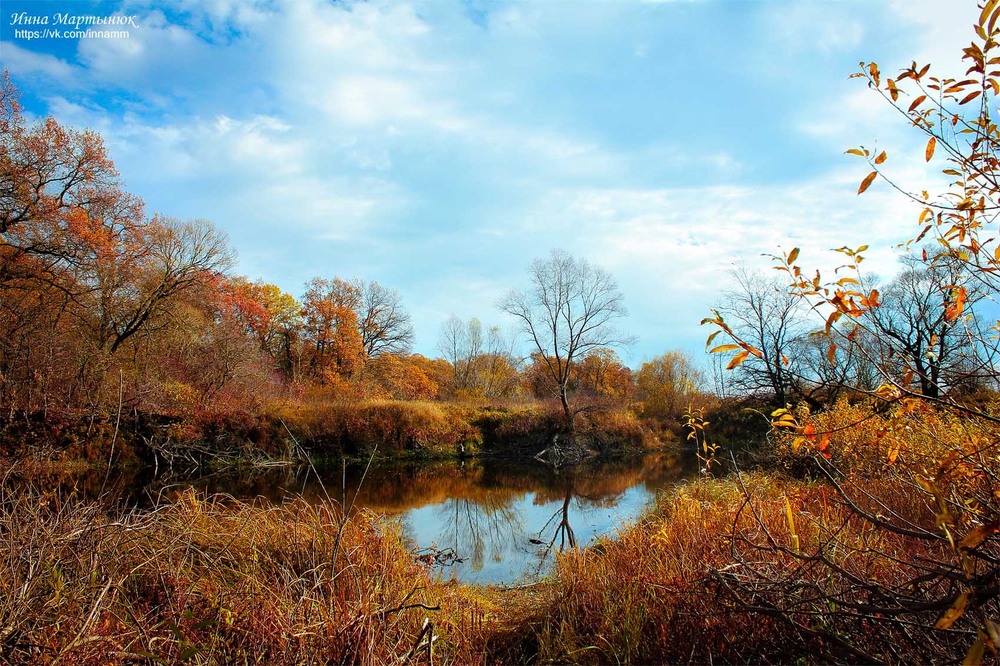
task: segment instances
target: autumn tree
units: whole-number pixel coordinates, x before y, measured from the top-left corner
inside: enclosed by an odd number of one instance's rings
[[[575,374],[575,390],[578,395],[596,398],[610,398],[620,400],[625,400],[631,396],[633,385],[633,378],[630,369],[622,363],[621,359],[613,349],[605,348],[597,348],[586,354],[578,364]]]
[[[377,387],[375,394],[379,396],[407,400],[429,400],[437,397],[440,387],[428,374],[426,366],[420,360],[388,353],[384,353],[370,359],[365,366],[364,372],[367,380]]]
[[[35,244],[20,246],[20,250],[37,254],[51,253],[58,256],[63,254],[59,246],[60,234],[56,232],[81,221],[80,211],[118,207],[127,199],[129,204],[138,201],[122,192],[118,174],[100,136],[93,132],[66,128],[50,117],[29,125],[22,113],[18,93],[5,69],[0,85],[0,212],[0,234],[5,235],[15,227],[30,226],[43,227],[47,232],[28,235]]]
[[[229,268],[232,258],[225,235],[206,220],[184,221],[158,217],[142,225],[140,237],[101,238],[95,241],[96,247],[88,248],[87,259],[79,263],[74,271],[76,280],[85,290],[79,299],[83,307],[79,316],[98,348],[113,353],[146,324],[166,314],[174,297],[202,285],[214,275]]]
[[[430,359],[420,354],[411,354],[406,359],[408,363],[421,371],[428,379],[435,388],[435,393],[434,397],[439,397],[444,391],[452,376],[452,370],[450,365],[446,360],[439,358]]]
[[[635,376],[635,387],[636,397],[642,404],[642,411],[644,415],[662,418],[677,418],[688,408],[693,398],[703,387],[704,377],[687,354],[679,351],[671,351],[643,364]]]
[[[535,398],[545,400],[558,398],[559,388],[549,369],[549,363],[543,358],[541,354],[535,351],[530,356],[523,369],[521,376],[526,392]]]
[[[21,113],[14,88],[5,73],[0,92],[0,219],[0,307],[9,317],[1,365],[19,366],[29,371],[21,377],[61,377],[43,391],[47,401],[64,391],[69,405],[85,397],[95,408],[100,400],[100,381],[121,347],[141,333],[162,324],[178,297],[204,286],[228,267],[231,256],[224,236],[207,222],[184,222],[145,214],[142,201],[122,190],[116,170],[99,135],[64,127],[51,117],[29,126]],[[49,352],[43,358],[24,345],[33,336],[35,345],[47,341]],[[5,382],[21,374],[5,374]]]
[[[613,277],[603,269],[556,249],[547,259],[535,259],[529,271],[530,286],[525,290],[512,290],[499,303],[500,309],[515,318],[556,385],[564,416],[565,427],[572,431],[574,412],[569,402],[568,386],[577,360],[593,350],[600,348],[612,348],[626,344],[629,339],[614,327],[616,321],[626,314],[623,297]]]
[[[503,330],[500,326],[492,325],[487,329],[484,352],[474,361],[476,385],[485,398],[502,398],[511,397],[518,393],[520,381],[519,372],[521,360],[515,351],[516,339],[514,335]]]
[[[442,324],[438,339],[438,349],[444,358],[451,366],[453,375],[451,383],[453,391],[464,390],[469,388],[471,384],[472,361],[482,352],[482,330],[481,323],[476,317],[465,322],[456,315],[451,315]]]
[[[225,308],[249,336],[255,339],[260,349],[264,351],[287,379],[295,379],[299,365],[300,349],[300,330],[302,323],[302,305],[292,296],[275,285],[261,281],[253,282],[241,277],[229,277],[220,284]]]
[[[519,380],[517,374],[519,361],[514,351],[514,338],[506,333],[498,326],[489,326],[485,331],[482,323],[477,317],[464,321],[452,314],[442,325],[438,342],[439,350],[452,367],[451,391],[466,395],[490,398],[510,396],[516,392]]]
[[[133,363],[125,369],[135,373],[137,406],[158,413],[187,415],[193,412],[202,415],[252,410],[260,406],[266,396],[273,396],[280,391],[281,381],[269,355],[260,345],[260,332],[267,315],[260,303],[241,299],[234,300],[232,286],[224,276],[218,276],[215,282],[175,298],[172,303],[170,318],[136,336],[137,341],[125,344],[133,353]]]
[[[349,377],[363,367],[366,356],[356,314],[361,302],[361,293],[355,285],[337,278],[331,279],[315,278],[306,284],[306,291],[303,298],[304,336],[310,347],[311,354],[310,367],[316,376],[322,377],[328,373],[342,377]]]

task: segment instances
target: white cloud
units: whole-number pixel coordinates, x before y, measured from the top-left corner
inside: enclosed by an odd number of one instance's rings
[[[54,83],[67,88],[77,87],[85,76],[83,71],[54,56],[23,48],[16,43],[7,42],[3,43],[3,54],[4,66],[21,77],[40,80],[46,84]]]
[[[866,34],[864,25],[854,12],[863,8],[854,3],[853,7],[854,11],[842,12],[825,4],[805,2],[783,2],[772,5],[768,8],[769,15],[766,21],[772,31],[771,38],[774,43],[791,52],[805,51],[831,53],[847,51],[860,45]]]
[[[865,168],[841,154],[845,148],[872,141],[909,147],[906,131],[864,87],[845,79],[857,62],[851,52],[871,43],[885,26],[883,6],[870,21],[856,3],[784,3],[743,7],[759,32],[749,33],[714,2],[675,2],[652,8],[614,3],[492,5],[472,20],[460,2],[381,2],[182,0],[167,14],[138,1],[127,6],[144,17],[133,40],[81,42],[78,65],[4,43],[15,76],[30,76],[61,122],[96,128],[106,137],[126,181],[163,213],[212,218],[229,231],[243,258],[242,269],[295,291],[311,275],[360,275],[399,287],[417,316],[421,350],[431,354],[441,312],[492,319],[496,296],[521,281],[529,260],[559,246],[605,265],[619,276],[633,312],[629,322],[644,338],[638,357],[704,338],[696,323],[728,282],[727,269],[738,258],[766,266],[760,254],[800,245],[809,261],[827,247],[872,244],[871,265],[892,271],[892,244],[906,236],[911,215],[898,197],[879,184],[860,199],[854,193]],[[900,33],[932,46],[935,29],[921,9],[895,2]],[[926,165],[907,163],[902,150],[886,164],[906,183],[927,180]],[[720,33],[734,37],[721,49],[703,47]],[[706,21],[705,35],[687,34],[696,19]]]
[[[921,64],[933,63],[932,70],[940,76],[960,76],[968,68],[961,66],[961,49],[968,45],[975,37],[971,26],[979,20],[979,10],[974,2],[966,0],[957,3],[952,0],[890,0],[889,7],[899,19],[919,29],[918,37],[912,41],[913,50],[907,56]],[[910,63],[899,63],[900,68]]]

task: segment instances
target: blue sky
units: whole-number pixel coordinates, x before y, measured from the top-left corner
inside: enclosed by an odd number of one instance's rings
[[[494,303],[508,288],[523,285],[530,260],[558,247],[603,266],[617,276],[631,314],[622,324],[638,341],[621,355],[632,365],[677,347],[701,356],[707,332],[697,324],[731,283],[728,271],[738,261],[770,270],[764,254],[800,245],[804,263],[828,267],[832,246],[871,244],[871,269],[889,275],[895,262],[892,246],[913,231],[915,212],[882,182],[856,197],[866,166],[843,150],[862,144],[890,150],[892,174],[919,189],[933,176],[922,160],[922,143],[861,81],[847,79],[861,61],[876,60],[887,73],[916,61],[934,63],[938,73],[959,74],[960,48],[970,42],[976,4],[964,0],[579,2],[483,0],[408,2],[301,0],[186,0],[90,2],[4,1],[0,13],[0,62],[9,69],[29,112],[101,132],[130,191],[144,197],[149,210],[181,218],[206,218],[227,231],[240,257],[237,272],[277,284],[298,297],[310,277],[362,277],[398,288],[415,320],[418,352],[435,356],[439,326],[450,314],[501,323]],[[61,15],[134,15],[128,38],[23,39],[12,24],[21,12],[36,17]]]

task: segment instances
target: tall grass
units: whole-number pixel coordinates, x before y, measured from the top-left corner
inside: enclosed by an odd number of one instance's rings
[[[793,440],[777,443],[779,470],[744,472],[682,483],[665,492],[642,520],[587,548],[562,554],[550,580],[514,591],[443,582],[415,561],[397,525],[363,511],[346,520],[336,505],[299,499],[276,505],[186,493],[147,512],[119,511],[52,492],[0,487],[0,658],[13,663],[129,663],[146,660],[174,663],[539,663],[960,662],[976,644],[977,629],[1000,615],[995,591],[1000,550],[987,498],[964,514],[948,495],[953,520],[945,525],[931,494],[919,492],[911,473],[940,460],[941,452],[962,446],[977,454],[979,474],[964,475],[969,459],[947,458],[955,468],[951,489],[964,482],[977,491],[996,475],[995,428],[941,413],[910,412],[854,421],[866,412],[847,404],[813,422],[832,434],[830,458],[793,451]],[[959,598],[967,603],[964,613],[937,627]],[[939,461],[924,480],[944,487]]]
[[[439,403],[423,401],[370,400],[357,402],[316,402],[299,404],[279,410],[278,414],[288,425],[299,439],[308,444],[311,451],[333,453],[337,452],[358,453],[372,450],[377,446],[382,453],[421,453],[431,455],[447,455],[456,453],[463,446],[472,449],[480,442],[480,435],[459,412]]]
[[[787,662],[794,661],[915,663],[977,661],[976,654],[999,647],[988,633],[1000,611],[997,588],[1000,547],[996,539],[995,486],[1000,461],[995,454],[996,427],[934,410],[905,410],[872,418],[870,407],[844,405],[811,421],[816,432],[829,432],[832,442],[816,454],[821,438],[796,444],[792,436],[778,444],[777,460],[790,476],[775,470],[735,473],[723,479],[702,478],[666,492],[644,520],[592,548],[563,555],[554,575],[558,601],[537,629],[540,660],[588,663],[704,662]]]
[[[442,579],[415,559],[397,524],[362,510],[346,518],[335,504],[294,499],[278,505],[186,492],[147,511],[127,511],[6,481],[0,487],[0,664],[120,664],[143,663],[251,664],[480,664],[529,661],[535,652],[530,620],[550,605],[548,587],[508,590],[459,585]]]
[[[412,651],[425,621],[436,605],[430,597],[431,579],[409,554],[396,527],[362,511],[345,522],[335,507],[298,500],[275,506],[187,494],[150,512],[108,512],[99,506],[36,491],[16,492],[7,488],[0,499],[0,653],[8,663],[123,663],[139,660],[209,663],[387,663]]]

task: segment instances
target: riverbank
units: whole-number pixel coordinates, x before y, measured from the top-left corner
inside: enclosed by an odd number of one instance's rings
[[[424,459],[489,455],[530,457],[545,449],[555,435],[565,430],[561,415],[553,405],[541,402],[498,404],[425,401],[363,400],[342,402],[277,403],[256,413],[194,414],[185,418],[137,413],[117,417],[24,417],[0,423],[0,459],[72,466],[90,465],[187,466],[225,467],[341,457],[366,459],[373,454],[381,458]],[[578,415],[574,432],[595,453],[618,454],[679,444],[678,435],[661,425],[645,422],[625,407],[604,406]]]
[[[188,493],[143,513],[126,513],[41,490],[0,495],[0,522],[4,555],[0,562],[3,655],[17,663],[131,663],[137,660],[223,664],[254,663],[429,663],[477,664],[508,663],[790,662],[814,654],[826,661],[850,660],[850,656],[810,629],[818,618],[806,606],[797,626],[769,611],[782,603],[802,603],[810,585],[840,585],[838,581],[803,579],[805,586],[756,590],[759,598],[741,597],[739,585],[750,581],[750,571],[804,572],[791,547],[796,536],[800,553],[823,535],[822,519],[833,523],[841,518],[828,486],[756,473],[721,480],[703,479],[679,485],[663,496],[646,518],[589,548],[562,554],[551,577],[533,585],[510,588],[470,586],[442,580],[410,552],[398,527],[364,511],[345,521],[337,505],[300,499],[275,505]],[[899,574],[879,565],[870,540],[860,530],[841,537],[855,544],[851,571],[898,583]],[[880,633],[865,637],[863,620],[838,617],[835,608],[821,614],[855,643],[871,645],[873,657],[887,657]],[[769,558],[760,525],[786,549]],[[731,541],[729,535],[758,532],[757,541]],[[900,557],[916,556],[900,539],[893,551]]]
[[[137,660],[228,664],[389,663],[400,659],[412,663],[456,663],[521,662],[535,654],[532,636],[524,631],[551,602],[551,583],[516,589],[467,586],[442,581],[408,549],[398,527],[365,511],[346,520],[336,504],[296,500],[274,505],[187,493],[147,511],[126,513],[43,490],[13,493],[5,488],[0,495],[0,532],[4,555],[0,560],[1,654],[14,663],[131,663]]]
[[[260,659],[273,663],[428,663],[511,663],[708,662],[937,663],[979,657],[996,645],[987,632],[1000,612],[995,594],[998,525],[985,520],[998,463],[991,453],[996,426],[905,403],[876,413],[869,406],[843,404],[818,416],[796,411],[803,436],[775,437],[765,467],[672,483],[642,518],[589,546],[561,554],[547,578],[514,589],[447,582],[433,568],[435,552],[415,552],[395,525],[364,511],[345,521],[338,505],[318,498],[288,500],[277,505],[185,492],[142,512],[126,512],[50,489],[13,492],[5,483],[0,508],[4,631],[0,642],[17,663],[125,663],[139,659],[241,664]],[[977,504],[954,502],[964,495]]]

